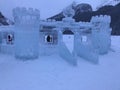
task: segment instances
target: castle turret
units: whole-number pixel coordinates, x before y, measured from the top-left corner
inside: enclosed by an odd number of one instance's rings
[[[39,21],[40,17],[39,10],[35,9],[34,11],[32,8],[27,9],[25,8],[16,8],[13,10],[13,14],[15,22],[15,56],[16,58],[29,59],[34,59],[38,57],[39,55]]]
[[[96,49],[98,49],[98,52],[101,54],[103,54],[107,53],[110,47],[111,43],[111,30],[113,29],[110,28],[111,18],[110,16],[104,15],[105,16],[101,15],[100,16],[96,16],[92,17],[91,21],[92,25],[92,41],[95,48]]]

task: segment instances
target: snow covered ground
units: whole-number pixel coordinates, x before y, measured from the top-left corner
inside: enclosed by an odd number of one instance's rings
[[[16,60],[13,56],[5,55],[0,54],[0,90],[120,90],[120,44],[120,37],[116,36],[115,35],[112,39],[111,51],[106,55],[100,56],[99,64],[95,65],[81,58],[78,58],[78,65],[75,67],[70,65],[56,54],[56,55],[49,56],[43,57],[42,55],[39,59],[35,60],[25,61]]]

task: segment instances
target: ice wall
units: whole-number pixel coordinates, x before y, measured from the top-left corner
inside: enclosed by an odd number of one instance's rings
[[[70,51],[67,47],[63,41],[63,38],[62,33],[63,32],[59,31],[59,40],[58,47],[59,55],[66,61],[72,65],[75,66],[77,65],[77,62],[76,55],[74,51],[71,53]]]
[[[16,8],[13,10],[13,14],[15,22],[15,56],[16,58],[25,59],[34,59],[38,58],[39,54],[39,21],[40,17],[39,12],[38,10],[34,10],[31,8],[28,9],[28,10],[25,8]]]
[[[0,46],[2,43],[2,32],[0,32]]]
[[[98,62],[99,58],[98,53],[97,54],[96,49],[95,51],[91,43],[87,42],[82,42],[81,39],[81,35],[80,34],[76,32],[75,35],[74,45],[74,49],[77,55],[81,57],[90,62],[97,64],[99,61]]]
[[[100,15],[102,16],[98,16],[92,17],[91,21],[93,25],[92,30],[92,42],[95,49],[98,49],[99,53],[102,54],[108,53],[109,49],[111,45],[111,32],[112,28],[111,30],[110,25],[111,20],[110,16],[105,16],[107,15],[104,16]]]
[[[0,29],[0,53],[13,55],[14,53],[14,35],[13,28],[15,27],[11,26],[1,26]]]
[[[39,34],[40,40],[40,56],[43,56],[56,54],[57,50],[58,40],[58,34],[57,30],[53,30],[53,28],[51,31],[51,29],[47,31],[46,29],[42,29],[43,32],[40,32],[40,36]],[[50,36],[49,40],[48,41],[48,36]]]

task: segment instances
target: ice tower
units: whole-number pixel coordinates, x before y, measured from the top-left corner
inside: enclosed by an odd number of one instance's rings
[[[35,9],[34,11],[32,8],[27,9],[25,8],[16,8],[13,10],[13,14],[15,22],[15,57],[21,59],[34,59],[38,58],[39,54],[39,48],[38,50],[39,46],[39,23],[40,15],[39,10]]]
[[[92,17],[91,22],[93,26],[92,27],[92,41],[94,48],[98,50],[99,54],[103,54],[107,53],[110,47],[111,43],[111,32],[112,28],[111,30],[110,25],[111,20],[110,16],[104,15],[106,16],[101,15],[100,16],[96,16]]]

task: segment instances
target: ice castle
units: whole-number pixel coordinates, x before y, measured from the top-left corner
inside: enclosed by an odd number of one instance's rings
[[[40,14],[39,10],[30,8],[29,9],[23,8],[15,8],[13,11],[13,15],[15,23],[13,26],[1,26],[0,29],[0,53],[5,54],[10,54],[14,56],[15,58],[24,60],[35,59],[36,59],[42,55],[51,55],[55,53],[57,53],[61,57],[68,62],[73,65],[77,65],[77,58],[78,56],[87,60],[94,63],[98,63],[99,61],[99,54],[105,54],[109,51],[111,43],[111,31],[110,24],[111,20],[110,16],[105,15],[95,16],[92,17],[90,22],[75,22],[75,20],[71,17],[73,17],[75,12],[73,11],[71,4],[70,6],[63,10],[65,17],[62,21],[48,20],[44,21],[40,20]],[[74,40],[73,49],[71,53],[63,41],[63,34],[67,32],[70,32],[68,33],[74,35]]]

